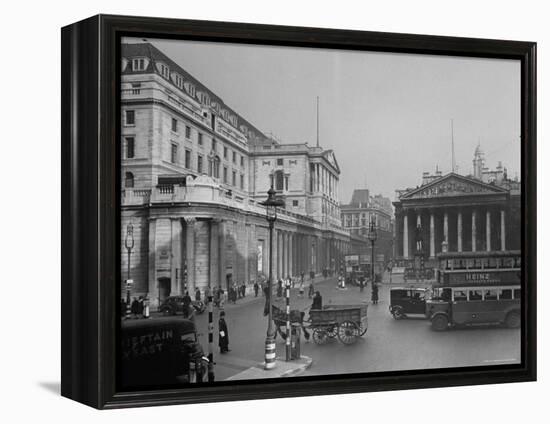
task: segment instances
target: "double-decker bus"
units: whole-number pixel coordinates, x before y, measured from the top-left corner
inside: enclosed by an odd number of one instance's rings
[[[434,282],[432,299],[427,301],[426,308],[426,315],[431,321],[432,330],[442,331],[456,325],[503,324],[510,328],[518,328],[521,323],[521,256],[519,251],[501,251],[499,252],[475,252],[443,253],[438,256],[439,263]]]

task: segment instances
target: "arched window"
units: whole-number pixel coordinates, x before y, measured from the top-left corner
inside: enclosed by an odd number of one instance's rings
[[[281,170],[275,172],[275,190],[278,191],[283,191],[284,187],[284,178],[283,171]]]
[[[134,177],[133,173],[129,172],[126,172],[125,175],[125,187],[128,188],[133,188],[134,186]]]

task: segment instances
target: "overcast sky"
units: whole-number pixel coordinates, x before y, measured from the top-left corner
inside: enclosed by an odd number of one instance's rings
[[[224,102],[264,132],[273,134],[284,143],[307,142],[314,146],[316,139],[316,96],[320,98],[320,146],[334,150],[341,169],[340,184],[341,203],[348,203],[354,188],[368,187],[372,193],[381,193],[394,199],[394,190],[419,185],[422,171],[435,171],[436,164],[445,173],[451,171],[451,119],[454,124],[455,155],[459,174],[472,173],[473,152],[479,141],[486,154],[486,164],[493,169],[500,160],[513,178],[520,169],[520,61],[347,51],[181,41],[148,40],[222,98]]]

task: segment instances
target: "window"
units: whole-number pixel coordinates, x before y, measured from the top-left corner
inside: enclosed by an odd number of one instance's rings
[[[244,167],[244,156],[241,155],[240,160],[240,166],[243,167]]]
[[[187,169],[191,169],[191,151],[189,150],[185,150],[185,166]]]
[[[125,187],[128,188],[133,188],[134,186],[134,175],[130,172],[126,172],[125,175]]]
[[[201,146],[203,145],[203,135],[202,133],[198,133],[198,145]]]
[[[284,176],[282,171],[279,171],[275,172],[275,190],[278,191],[283,191],[284,185]]]
[[[232,185],[234,186],[238,185],[235,183],[237,183],[236,178],[236,171],[232,171]]]
[[[134,137],[126,137],[126,158],[134,158],[135,152],[135,141]]]
[[[299,206],[299,201],[297,200],[293,200],[292,202],[292,206],[296,207]]]
[[[203,157],[202,155],[198,155],[197,158],[197,171],[198,173],[202,173],[203,171]]]
[[[240,176],[240,188],[243,189],[244,189],[244,176],[242,173]]]
[[[227,159],[228,154],[228,150],[226,146],[224,146],[223,151],[223,155],[224,159]]]
[[[503,289],[500,294],[499,299],[504,300],[511,300],[512,298],[512,290],[510,289]]]
[[[466,301],[467,299],[467,294],[465,290],[454,290],[454,300],[457,301]]]
[[[183,78],[178,74],[174,74],[173,77],[174,77],[174,81],[177,87],[181,88],[179,89],[183,88]]]
[[[211,147],[212,151],[216,151],[217,145],[217,143],[215,139],[212,139],[212,142]]]
[[[232,162],[235,163],[236,163],[236,159],[237,155],[236,152],[233,151],[232,154]]]
[[[135,125],[135,111],[133,110],[127,110],[125,115],[126,117],[126,125]]]
[[[178,123],[177,119],[173,118],[172,119],[171,128],[173,132],[177,132],[178,130]]]
[[[486,301],[493,300],[497,300],[498,298],[498,291],[494,289],[487,289],[485,290],[484,291],[484,298]]]
[[[159,66],[160,72],[163,77],[168,78],[169,78],[170,72],[169,67],[164,64],[161,63]]]
[[[145,70],[145,59],[143,58],[136,58],[132,60],[132,70],[135,71],[141,71]]]
[[[171,148],[171,161],[172,163],[176,163],[177,161],[177,152],[178,148],[177,144],[172,143]]]
[[[288,191],[288,182],[289,178],[288,176],[284,176],[284,180],[285,190]]]
[[[187,139],[191,139],[191,127],[187,126],[185,128],[185,136]]]
[[[482,294],[481,290],[470,290],[469,293],[469,300],[471,301],[475,301],[482,300]]]
[[[277,162],[277,166],[283,166],[283,159],[277,159],[276,164]]]
[[[227,167],[224,167],[223,170],[223,183],[227,184],[228,175],[228,171]]]
[[[521,299],[521,290],[519,289],[514,289],[513,291],[514,299]]]
[[[220,161],[218,157],[217,156],[214,160],[214,167],[213,172],[214,170],[214,176],[215,178],[219,178]]]

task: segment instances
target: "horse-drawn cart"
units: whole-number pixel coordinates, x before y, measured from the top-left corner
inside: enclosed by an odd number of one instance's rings
[[[343,343],[347,345],[355,343],[357,339],[366,333],[368,324],[367,319],[367,304],[362,304],[358,305],[326,305],[321,309],[311,309],[309,313],[309,328],[313,330],[313,339],[316,344],[325,344],[331,338],[337,337]]]

